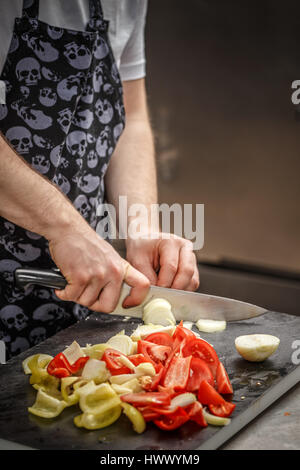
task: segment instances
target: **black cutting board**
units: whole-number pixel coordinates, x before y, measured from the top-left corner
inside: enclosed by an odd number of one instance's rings
[[[300,380],[300,367],[293,363],[292,354],[296,352],[292,347],[294,341],[300,339],[300,317],[281,313],[269,312],[261,316],[247,320],[228,323],[225,332],[207,334],[201,333],[201,336],[213,345],[226,368],[233,385],[234,391],[233,401],[236,406],[230,425],[221,428],[210,426],[200,429],[195,423],[189,422],[179,429],[171,432],[162,432],[151,423],[147,423],[147,429],[142,435],[138,435],[133,431],[130,423],[124,415],[117,422],[103,430],[90,431],[76,428],[72,419],[81,412],[77,406],[65,409],[59,417],[49,420],[36,417],[28,413],[27,408],[34,403],[36,392],[29,384],[29,376],[23,373],[21,364],[23,359],[32,354],[43,353],[54,355],[62,350],[75,339],[82,345],[106,342],[110,337],[124,329],[129,335],[140,321],[136,319],[125,320],[121,317],[94,314],[50,338],[15,358],[0,366],[0,440],[1,448],[11,447],[11,442],[37,449],[60,449],[135,450],[139,449],[156,450],[216,449]],[[251,363],[242,359],[235,350],[234,339],[241,334],[265,333],[277,336],[281,339],[279,348],[272,357],[261,363]]]

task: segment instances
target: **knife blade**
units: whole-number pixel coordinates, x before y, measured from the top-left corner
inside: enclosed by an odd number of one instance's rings
[[[115,309],[111,314],[138,318],[142,318],[144,306],[151,300],[158,298],[166,299],[171,305],[173,314],[177,321],[188,321],[195,322],[200,319],[206,319],[232,321],[242,320],[258,316],[267,312],[267,309],[248,303],[228,298],[195,292],[191,292],[155,286],[151,286],[147,295],[143,302],[138,306],[130,308],[122,308],[123,301],[130,291],[131,287],[123,282],[120,298],[118,304]],[[58,289],[63,289],[67,284],[67,282],[58,269],[35,269],[17,268],[14,273],[15,282],[18,287],[25,289],[32,285],[38,285]]]

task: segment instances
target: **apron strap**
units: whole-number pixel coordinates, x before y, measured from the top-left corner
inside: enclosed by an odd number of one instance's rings
[[[25,15],[31,18],[33,18],[38,19],[39,11],[39,0],[23,0],[23,4],[22,15],[25,16]],[[90,18],[94,18],[96,17],[100,19],[103,19],[103,12],[101,4],[101,0],[89,0],[89,8]]]
[[[103,19],[103,12],[101,2],[101,0],[89,0],[89,6],[90,18],[94,18],[96,17],[100,19]]]
[[[23,16],[29,16],[27,17],[38,19],[39,11],[39,0],[23,0],[23,4],[22,13]]]

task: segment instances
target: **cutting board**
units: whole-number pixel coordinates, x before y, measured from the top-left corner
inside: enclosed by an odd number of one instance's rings
[[[0,448],[10,448],[24,446],[36,449],[85,449],[110,450],[178,450],[215,449],[220,446],[300,380],[300,367],[293,363],[292,354],[296,352],[292,347],[293,342],[300,339],[300,317],[276,312],[268,312],[262,316],[252,319],[228,323],[225,332],[207,334],[201,333],[202,337],[213,345],[226,368],[234,388],[233,402],[237,405],[230,424],[222,428],[210,426],[200,429],[195,423],[189,422],[179,429],[171,432],[164,432],[155,427],[152,423],[148,423],[146,431],[141,435],[137,435],[132,429],[131,424],[125,416],[121,416],[117,422],[103,430],[90,431],[76,428],[73,422],[73,417],[81,413],[77,405],[64,410],[59,417],[49,420],[37,417],[28,413],[26,408],[34,403],[36,392],[29,384],[29,377],[23,373],[21,363],[24,358],[34,353],[46,353],[55,355],[76,339],[82,347],[87,343],[101,343],[107,341],[109,337],[124,329],[129,335],[139,322],[136,318],[124,321],[124,318],[100,314],[94,314],[59,333],[15,358],[0,366]],[[250,363],[241,358],[235,350],[234,340],[237,336],[251,333],[268,333],[279,337],[281,341],[278,349],[272,357],[261,363]]]

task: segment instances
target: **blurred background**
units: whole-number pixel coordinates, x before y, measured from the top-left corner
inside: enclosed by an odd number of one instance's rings
[[[277,311],[300,314],[300,108],[291,102],[292,82],[300,78],[300,2],[295,0],[194,0],[165,0],[161,2],[149,0],[146,33],[147,85],[151,117],[156,138],[159,184],[159,202],[205,204],[205,235],[204,246],[197,254],[201,279],[200,291],[247,301]]]

